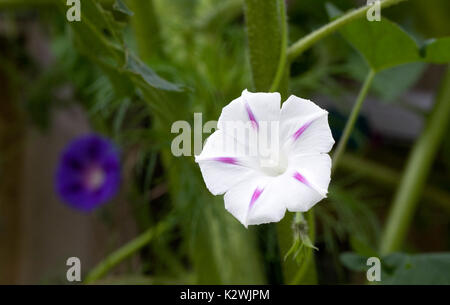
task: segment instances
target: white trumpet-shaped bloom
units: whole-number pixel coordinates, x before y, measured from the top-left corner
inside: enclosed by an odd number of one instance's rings
[[[286,209],[293,212],[305,212],[326,196],[330,180],[331,160],[328,154],[334,143],[328,123],[328,113],[312,102],[292,95],[285,101],[280,109],[281,99],[279,93],[252,93],[244,90],[241,96],[223,108],[216,131],[208,138],[202,152],[195,159],[199,165],[207,187],[212,194],[217,195],[224,194],[225,208],[245,226],[280,221],[284,216]]]

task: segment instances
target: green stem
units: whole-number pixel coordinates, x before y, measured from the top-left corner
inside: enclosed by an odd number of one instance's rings
[[[333,155],[332,174],[333,174],[336,168],[338,163],[341,156],[345,150],[348,140],[352,132],[357,119],[364,101],[370,88],[376,73],[375,71],[371,69],[368,74],[361,89],[357,99],[353,107],[352,111],[344,129],[342,136],[335,151]]]
[[[138,49],[139,56],[145,61],[149,61],[157,55],[161,55],[162,50],[161,48],[162,44],[161,41],[159,25],[153,2],[152,0],[128,0],[129,5],[134,14],[131,18],[132,27],[134,31]]]
[[[287,59],[287,52],[286,54],[287,46],[287,29],[286,12],[285,1],[279,1],[279,7],[281,22],[281,48],[279,61],[275,77],[270,88],[270,92],[274,92],[278,90],[281,81],[283,77],[286,65]]]
[[[381,240],[380,247],[380,254],[385,255],[391,253],[400,249],[404,240],[413,217],[419,198],[424,186],[432,164],[440,144],[444,137],[450,114],[450,66],[449,66],[436,99],[436,103],[430,117],[426,128],[415,144],[407,163],[400,185],[393,202]]]
[[[93,268],[87,276],[84,282],[86,284],[94,283],[96,281],[100,279],[105,275],[112,269],[120,263],[128,258],[148,244],[151,240],[158,236],[162,233],[167,230],[168,227],[166,222],[161,223],[155,227],[150,228],[146,231],[108,256],[95,267]]]
[[[277,72],[281,55],[282,41],[282,26],[281,22],[282,18],[280,8],[285,6],[279,3],[284,0],[245,0],[245,14],[249,51],[250,64],[251,68],[254,87],[257,91],[266,92],[270,89],[275,76]]]
[[[347,13],[333,21],[325,25],[299,40],[290,47],[288,49],[288,60],[292,61],[294,59],[300,55],[306,50],[312,46],[317,42],[340,29],[343,26],[357,19],[364,17],[371,6],[364,6],[358,9],[354,10]],[[381,2],[381,8],[385,8],[407,0],[385,0]]]

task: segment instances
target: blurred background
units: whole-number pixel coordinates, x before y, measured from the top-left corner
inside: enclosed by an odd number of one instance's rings
[[[223,199],[209,194],[192,157],[176,157],[170,156],[171,124],[178,119],[193,122],[193,112],[203,112],[203,122],[217,119],[222,108],[246,88],[252,89],[243,5],[241,0],[123,0],[127,8],[117,7],[113,1],[99,1],[115,22],[113,30],[100,28],[102,20],[94,18],[99,33],[108,39],[112,52],[101,49],[97,38],[84,28],[86,0],[81,1],[82,25],[70,24],[66,18],[66,6],[51,0],[0,0],[0,284],[66,284],[67,257],[80,257],[83,276],[107,255],[145,230],[162,222],[170,223],[170,228],[157,236],[136,254],[112,269],[100,283],[167,284],[207,283],[212,284],[272,283],[278,281],[271,269],[274,261],[283,261],[286,252],[282,244],[274,254],[261,245],[261,230],[244,228],[223,208]],[[342,260],[342,254],[349,251],[364,254],[377,247],[384,222],[412,147],[421,134],[447,66],[421,63],[413,63],[386,70],[377,75],[330,189],[330,196],[315,207],[315,281],[321,284],[365,283],[364,273],[351,271]],[[289,90],[292,94],[311,99],[330,112],[330,124],[337,143],[368,67],[363,57],[337,32],[317,44],[291,63]],[[121,148],[123,177],[120,193],[112,201],[91,213],[77,211],[61,201],[54,189],[54,175],[61,152],[68,143],[78,136],[95,131],[110,138]],[[403,248],[406,253],[446,252],[450,250],[450,142],[446,135],[435,157]],[[446,0],[411,0],[383,11],[383,16],[395,21],[420,44],[431,38],[450,36],[450,2]],[[324,0],[287,0],[289,41],[293,42],[329,21]],[[163,92],[149,89],[142,83],[155,73],[183,89]],[[138,55],[151,71],[116,56],[128,51]],[[365,1],[338,0],[330,2],[343,11],[363,5]],[[293,243],[289,232],[280,237],[280,244]],[[142,22],[154,23],[151,29],[140,26]],[[287,228],[292,218],[286,215]]]

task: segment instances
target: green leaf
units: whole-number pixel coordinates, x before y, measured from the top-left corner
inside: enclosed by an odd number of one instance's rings
[[[377,72],[385,69],[403,64],[413,62],[420,61],[421,59],[416,41],[396,24],[384,17],[379,21],[370,22],[365,18],[356,20],[343,27],[340,32],[343,36],[355,49],[359,51],[373,70]],[[328,5],[327,8],[330,14],[336,15],[336,8],[331,9],[332,5]]]
[[[126,62],[124,68],[125,70],[134,74],[140,77],[149,85],[156,88],[169,91],[182,91],[182,87],[179,85],[171,83],[160,77],[151,69],[147,66],[141,61],[139,59],[128,52],[126,52]]]
[[[399,253],[395,253],[386,257],[382,261],[383,272],[381,278],[383,284],[412,285],[450,285],[450,253],[431,253],[411,255]]]
[[[370,67],[377,72],[382,70],[408,63],[421,62],[419,61],[438,64],[450,63],[450,37],[446,37],[437,39],[432,39],[420,49],[413,37],[408,34],[396,24],[384,17],[378,22],[371,22],[364,18],[352,22],[342,28],[340,32],[343,36],[365,59]],[[326,7],[328,14],[332,20],[343,13],[331,3],[327,3]]]
[[[152,69],[147,66],[135,56],[125,46],[122,32],[123,24],[115,20],[111,12],[104,9],[95,1],[88,1],[83,7],[83,22],[76,23],[71,23],[77,44],[83,53],[98,64],[116,84],[120,83],[118,79],[122,79],[125,83],[131,80],[123,75],[124,72],[133,74],[140,77],[144,82],[147,90],[158,89],[168,91],[183,91],[180,85],[173,84],[157,75]]]
[[[134,14],[126,5],[122,0],[116,0],[114,4],[113,3],[113,8],[117,11],[129,16],[133,16]]]
[[[332,3],[329,2],[325,3],[325,8],[328,15],[331,20],[332,18],[332,20],[337,18],[343,14],[343,12],[335,5]]]
[[[431,63],[441,64],[450,63],[450,37],[444,37],[446,38],[435,39],[431,40],[423,47],[421,51],[424,57],[424,61]]]
[[[367,257],[362,256],[358,254],[351,252],[345,252],[340,255],[340,259],[343,265],[352,271],[363,272],[367,271],[368,266],[367,268],[366,261],[367,263]]]
[[[101,38],[107,39],[118,44],[123,45],[123,35],[122,31],[126,24],[116,21],[111,11],[104,9],[97,1],[93,0],[94,1],[87,1],[83,2],[82,12],[83,16],[82,15],[83,21],[81,22],[74,22],[70,24],[74,26],[81,25],[85,23],[89,26],[92,31],[94,29],[98,32],[102,33],[104,37]]]
[[[412,87],[420,78],[425,69],[426,65],[420,62],[416,62],[393,67],[379,72],[376,76],[373,83],[372,88],[376,93],[379,96],[385,101],[390,102],[397,100],[401,95]]]
[[[379,22],[370,22],[364,19],[356,21],[344,27],[341,31],[342,35],[362,54],[367,61],[370,67],[376,71],[380,71],[392,67],[411,62],[420,61],[419,51],[416,42],[405,32],[395,24],[384,18]]]
[[[377,73],[373,82],[371,90],[385,102],[394,102],[405,92],[409,89],[418,81],[426,67],[426,64],[421,62],[416,62],[389,68]],[[364,63],[362,58],[358,56],[351,56],[349,60],[348,67],[349,72],[352,78],[362,82],[369,71],[369,67]]]
[[[450,253],[431,253],[410,255],[402,253],[395,253],[382,258],[381,261],[381,284],[406,285],[449,285],[450,283]],[[341,254],[340,259],[343,265],[349,269],[356,272],[365,272],[371,267],[366,265],[367,257],[355,253],[348,252]]]

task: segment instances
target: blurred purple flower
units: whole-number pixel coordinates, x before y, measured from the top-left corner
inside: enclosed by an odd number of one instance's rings
[[[80,210],[87,211],[91,211],[112,198],[118,191],[120,184],[121,176],[119,152],[112,142],[98,135],[90,134],[76,139],[69,144],[64,151],[61,156],[56,174],[56,179],[55,183],[56,189],[61,198],[70,205]]]

